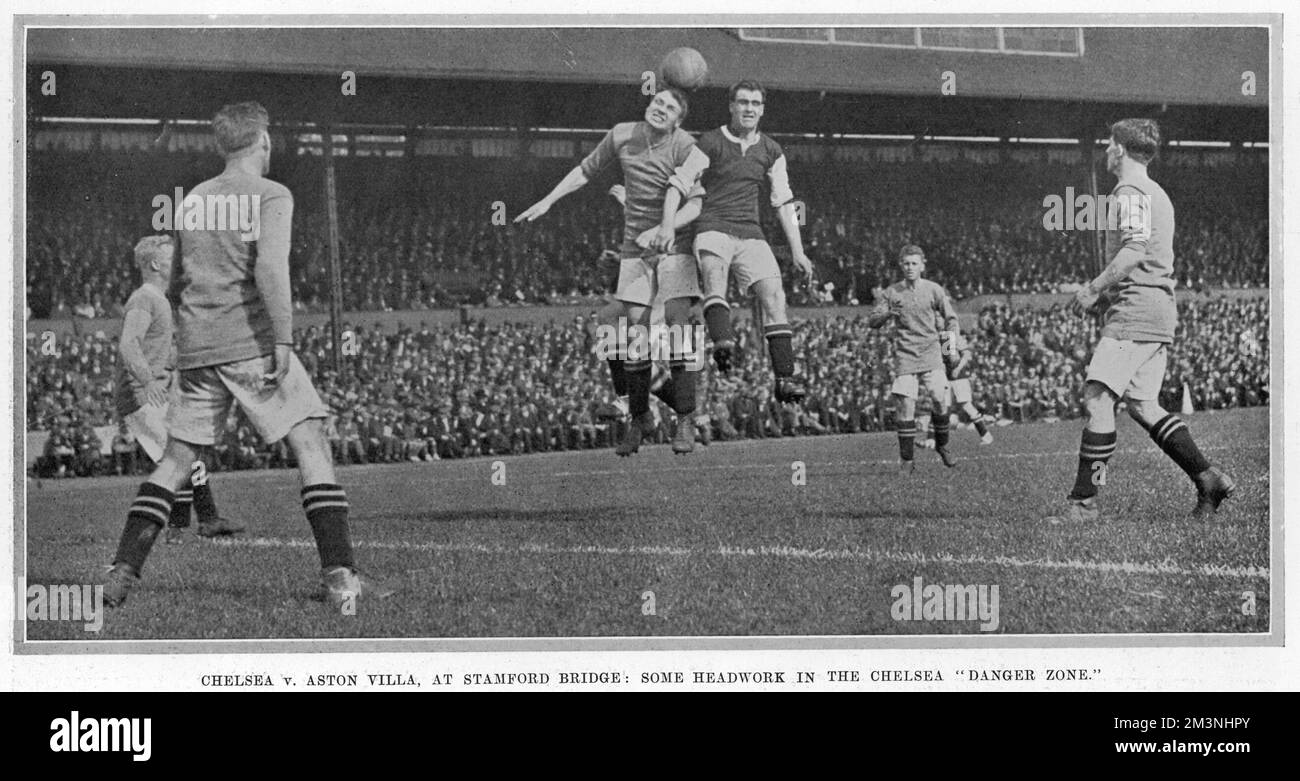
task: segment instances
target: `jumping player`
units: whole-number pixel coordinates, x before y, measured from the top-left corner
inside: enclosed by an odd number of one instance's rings
[[[1107,169],[1118,180],[1107,202],[1106,245],[1109,266],[1076,294],[1070,308],[1077,313],[1086,313],[1104,296],[1109,305],[1104,313],[1101,334],[1087,369],[1084,396],[1086,415],[1075,481],[1064,514],[1046,519],[1054,524],[1095,521],[1099,515],[1095,497],[1106,482],[1108,463],[1116,448],[1115,405],[1126,397],[1129,415],[1146,430],[1159,447],[1190,477],[1198,495],[1192,517],[1216,513],[1221,503],[1234,493],[1235,482],[1201,453],[1183,420],[1159,406],[1158,397],[1166,369],[1168,346],[1173,340],[1177,323],[1173,276],[1175,213],[1165,190],[1149,177],[1147,166],[1157,155],[1161,137],[1157,123],[1149,119],[1125,119],[1113,124],[1106,154]]]
[[[704,314],[719,371],[728,372],[736,342],[726,298],[728,272],[733,272],[742,291],[752,287],[761,305],[764,332],[776,381],[775,396],[779,402],[799,402],[806,396],[806,386],[795,374],[793,345],[780,269],[760,226],[760,191],[765,180],[770,186],[770,203],[776,209],[796,267],[807,280],[812,280],[813,268],[803,249],[793,192],[790,187],[785,156],[779,143],[757,130],[764,111],[765,88],[753,81],[742,81],[730,88],[730,124],[702,134],[698,144],[710,163],[701,180],[706,192],[702,213],[696,223],[695,249],[704,281]]]
[[[617,314],[632,325],[648,328],[655,295],[663,297],[665,322],[679,333],[687,333],[690,306],[700,295],[698,266],[689,251],[691,235],[677,233],[679,206],[689,197],[708,161],[689,134],[679,128],[689,109],[687,94],[671,86],[654,94],[642,121],[617,124],[578,167],[569,172],[549,194],[516,217],[515,222],[537,220],[561,198],[581,188],[607,166],[618,160],[623,170],[625,227],[615,297],[621,309]],[[623,457],[637,452],[643,436],[655,427],[648,405],[653,366],[648,356],[620,355],[622,382],[627,392],[631,420],[615,453]],[[695,376],[686,366],[687,345],[675,345],[670,361],[675,400],[673,406],[680,419],[688,419],[695,406]],[[688,440],[693,448],[694,426],[678,426],[673,448],[681,453]],[[617,389],[620,369],[611,361],[612,378]]]
[[[607,360],[616,397],[614,401],[597,409],[597,418],[611,422],[625,420],[629,415],[625,375],[621,358],[608,357]],[[619,253],[607,250],[600,259],[608,281],[608,303],[597,314],[597,324],[615,326],[624,308],[615,296],[619,266]],[[670,407],[677,407],[676,387],[672,379],[671,366],[665,367],[663,363],[655,362],[652,368],[651,392]],[[704,190],[697,184],[677,213],[675,224],[680,231],[697,218],[702,206]],[[693,451],[694,438],[688,438],[681,430],[681,421],[691,416],[678,414],[672,448],[676,454],[685,454]],[[651,305],[651,327],[664,324],[664,298],[661,290]],[[617,184],[610,188],[609,193],[623,208],[626,204],[626,192],[623,185]],[[659,334],[661,345],[660,354],[672,354],[671,338],[662,331],[653,331]],[[696,409],[699,409],[699,397],[708,382],[701,383],[702,377],[696,380]],[[702,345],[695,342],[693,329],[688,353],[700,349]],[[698,299],[691,307],[690,320],[695,322]]]
[[[876,291],[877,304],[868,316],[868,324],[875,329],[892,321],[896,324],[894,381],[891,390],[895,399],[901,473],[910,474],[914,469],[913,456],[916,433],[915,408],[920,384],[926,384],[932,400],[931,426],[934,433],[936,452],[947,467],[954,467],[956,462],[947,449],[949,438],[949,420],[946,408],[947,380],[940,344],[938,322],[942,322],[942,330],[959,333],[958,319],[943,286],[922,278],[926,259],[920,247],[908,244],[900,250],[900,266],[904,279],[885,289]]]
[[[259,103],[225,105],[212,120],[216,144],[226,163],[222,174],[196,186],[178,209],[181,248],[173,278],[173,292],[179,298],[177,364],[179,375],[167,416],[168,439],[161,462],[139,490],[128,516],[104,591],[106,603],[120,606],[140,579],[141,570],[200,449],[214,444],[234,403],[268,443],[286,438],[296,457],[302,481],[302,503],[315,538],[322,565],[319,597],[339,606],[392,593],[356,571],[350,537],[346,493],[335,481],[331,452],[322,427],[328,412],[292,348],[292,312],[289,269],[293,201],[288,189],[263,177],[269,172],[271,153],[268,113]],[[209,222],[209,215],[233,204],[239,213]]]
[[[167,439],[165,420],[174,364],[173,313],[166,295],[170,282],[175,246],[171,236],[143,237],[134,248],[135,262],[142,275],[142,283],[127,300],[119,346],[119,363],[115,385],[115,404],[118,415],[151,460],[160,462]],[[181,544],[190,525],[191,505],[198,517],[198,534],[206,538],[244,532],[244,525],[218,515],[203,461],[192,463],[189,484],[176,493],[168,521],[165,541],[169,544]]]

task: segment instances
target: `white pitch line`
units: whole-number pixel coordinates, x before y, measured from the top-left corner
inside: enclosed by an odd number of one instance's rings
[[[770,558],[819,561],[891,562],[912,564],[975,565],[1033,569],[1148,575],[1197,576],[1230,579],[1269,579],[1269,568],[1253,566],[1239,567],[1209,564],[1184,567],[1168,561],[1155,563],[1033,559],[1000,556],[991,558],[969,555],[912,553],[869,549],[812,549],[784,546],[688,548],[668,546],[633,546],[619,547],[588,545],[569,546],[529,543],[510,546],[475,543],[417,543],[401,541],[367,541],[353,542],[359,548],[414,552],[504,554],[686,557],[705,556],[728,558]],[[213,541],[218,545],[234,547],[286,548],[315,548],[315,541],[299,539],[249,538]]]
[[[364,465],[357,471],[374,472],[396,471],[404,467],[427,467],[430,471],[425,473],[437,483],[448,484],[484,481],[495,460],[508,459],[507,465],[526,464],[531,456],[563,457],[583,452],[597,453],[601,451],[570,451],[563,453],[531,454],[481,458],[473,460],[457,460],[417,464],[409,462]],[[687,466],[668,466],[646,465],[644,461],[631,461],[624,468],[616,469],[523,473],[528,478],[561,478],[614,476],[632,474],[644,475],[722,471],[777,469],[788,470],[790,462],[767,463],[751,462],[720,464],[699,463]],[[1040,452],[987,453],[961,456],[958,463],[1026,459],[1062,459],[1078,455],[1077,449]],[[258,481],[297,476],[294,470],[277,470],[263,469],[216,473],[220,479],[243,481]],[[897,458],[862,460],[810,461],[805,464],[809,468],[872,466],[897,466]],[[63,491],[74,491],[107,488],[101,481],[109,478],[94,478],[83,481],[51,481],[51,486]],[[1154,454],[1161,452],[1157,447],[1118,450],[1115,456]],[[1228,450],[1234,446],[1202,446],[1203,451]],[[435,465],[444,463],[462,474],[449,474]],[[351,478],[351,467],[344,467],[343,476]],[[482,466],[483,471],[472,474],[462,473]],[[34,481],[28,480],[29,492]]]

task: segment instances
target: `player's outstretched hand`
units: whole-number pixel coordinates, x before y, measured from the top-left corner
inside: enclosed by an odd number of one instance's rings
[[[805,253],[801,252],[796,252],[792,254],[792,260],[796,268],[800,273],[807,284],[811,285],[814,275],[814,271],[812,263]]]
[[[550,204],[544,199],[534,204],[516,217],[513,223],[526,222],[531,222],[539,218],[549,212]]]
[[[1096,303],[1099,297],[1099,293],[1093,290],[1091,286],[1083,286],[1075,295],[1070,304],[1070,309],[1072,313],[1079,315],[1086,314]]]
[[[609,188],[608,192],[621,206],[626,207],[626,192],[624,184],[614,184]]]
[[[271,372],[262,376],[265,384],[273,386],[279,384],[286,375],[289,369],[292,352],[291,346],[287,344],[276,344],[274,356],[274,365]]]

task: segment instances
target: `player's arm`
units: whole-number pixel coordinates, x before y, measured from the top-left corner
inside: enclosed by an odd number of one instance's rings
[[[1150,197],[1132,188],[1127,188],[1112,201],[1118,209],[1118,228],[1121,234],[1122,246],[1108,265],[1101,273],[1078,292],[1071,304],[1072,310],[1078,313],[1087,312],[1104,292],[1124,280],[1140,265],[1145,256],[1150,235]]]
[[[688,225],[698,217],[702,210],[704,192],[702,187],[697,186],[692,192],[690,198],[678,209],[674,222],[674,227],[677,231]],[[637,237],[636,242],[642,249],[650,249],[653,241],[659,230],[658,226],[646,230]]]
[[[532,222],[545,214],[560,199],[579,190],[587,184],[589,179],[583,170],[583,166],[578,166],[573,169],[542,199],[531,206],[515,218],[514,222]]]
[[[895,312],[887,292],[880,289],[876,297],[876,304],[869,312],[867,316],[868,325],[873,328],[878,328],[883,326],[895,317]]]
[[[688,196],[695,188],[703,172],[709,165],[709,158],[696,146],[692,145],[687,152],[685,157],[669,180],[669,186],[666,190],[660,225],[650,245],[659,252],[666,252],[670,250],[675,239],[677,213],[684,197]]]
[[[143,339],[147,332],[152,320],[151,315],[145,309],[134,307],[126,311],[119,342],[118,353],[125,367],[144,390],[146,403],[157,404],[165,403],[167,387],[166,377],[155,377],[143,351]]]
[[[954,374],[959,375],[965,371],[973,359],[973,353],[969,348],[961,352],[959,360],[954,369]]]
[[[700,214],[702,210],[703,197],[702,189],[697,188],[690,198],[678,210],[674,222],[675,228],[680,229],[692,223]]]
[[[957,314],[950,298],[942,287],[937,288],[936,307],[943,324],[942,330],[950,332],[954,341],[960,330],[960,326]]]
[[[290,196],[286,193],[262,199],[260,214],[261,222],[257,246],[257,259],[254,269],[254,282],[271,322],[275,344],[275,364],[272,372],[264,376],[265,381],[272,384],[280,382],[288,371],[292,348],[292,309],[289,261],[293,204]]]
[[[625,131],[620,134],[621,125],[610,130],[580,164],[569,172],[546,196],[531,206],[515,218],[514,222],[532,222],[544,215],[560,199],[581,189],[603,169],[617,159],[619,143],[616,134],[626,137]],[[615,196],[622,203],[623,199]]]
[[[811,282],[813,275],[813,267],[804,250],[794,197],[789,181],[785,154],[782,154],[766,172],[771,185],[771,205],[777,209],[779,221],[790,248],[793,262],[807,282]]]

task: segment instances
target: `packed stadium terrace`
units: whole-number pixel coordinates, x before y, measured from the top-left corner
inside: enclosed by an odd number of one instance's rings
[[[330,337],[315,327],[298,330],[296,348],[332,411],[327,430],[340,463],[425,460],[610,446],[621,432],[594,419],[597,407],[611,398],[605,365],[593,355],[593,323],[581,318],[566,324],[472,324],[391,331],[356,324],[357,352],[343,377],[329,369]],[[695,414],[701,435],[713,440],[877,431],[892,428],[889,333],[867,327],[864,317],[839,316],[798,321],[795,344],[803,353],[812,391],[803,408],[773,403],[765,349],[742,328],[743,360],[725,379],[708,368],[706,404]],[[1078,416],[1083,372],[1097,331],[1090,321],[1068,314],[1062,307],[1013,309],[1003,304],[983,309],[972,332],[975,401],[984,412],[1006,422],[1070,419]],[[56,356],[46,355],[36,334],[27,334],[27,417],[29,429],[49,434],[34,470],[42,476],[135,472],[146,461],[121,431],[106,444],[103,427],[113,424],[113,386],[116,340],[100,335],[63,336]],[[1265,297],[1192,299],[1180,305],[1180,328],[1160,401],[1167,408],[1180,409],[1185,385],[1196,410],[1267,404],[1269,397],[1269,309]],[[282,443],[267,446],[236,412],[216,450],[217,469],[288,466],[290,457]],[[660,404],[658,442],[670,438],[672,415]]]
[[[520,227],[508,221],[551,188],[573,162],[560,160],[420,157],[342,159],[337,163],[344,311],[378,311],[441,308],[464,304],[539,304],[584,301],[603,291],[596,258],[619,239],[621,211],[606,192],[616,179],[601,179],[557,205],[542,221]],[[928,274],[960,299],[984,293],[1053,292],[1092,276],[1091,233],[1043,229],[1044,197],[1088,190],[1081,169],[1045,158],[1035,162],[791,162],[792,185],[805,206],[805,244],[818,269],[817,291],[796,290],[794,303],[869,301],[871,288],[894,279],[897,249],[910,242],[926,248]],[[130,249],[138,237],[152,233],[153,199],[219,173],[215,156],[180,153],[43,151],[28,156],[27,305],[31,317],[114,316],[136,283]],[[1192,166],[1158,163],[1152,173],[1169,192],[1179,214],[1176,247],[1178,284],[1186,289],[1264,287],[1268,285],[1267,172],[1261,157],[1241,165]],[[300,309],[321,311],[329,304],[328,261],[320,158],[284,153],[275,159],[274,177],[290,186],[296,201],[292,268],[295,300]]]

